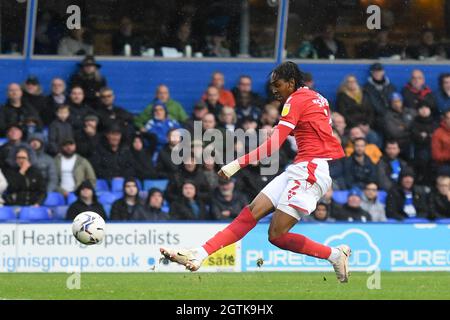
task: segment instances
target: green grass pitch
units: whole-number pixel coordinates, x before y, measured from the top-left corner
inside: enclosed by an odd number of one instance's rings
[[[245,300],[260,299],[266,300],[289,299],[445,299],[450,299],[450,272],[409,272],[401,273],[381,272],[381,289],[368,290],[367,285],[369,274],[361,272],[352,273],[349,284],[339,284],[333,273],[316,272],[312,273],[296,272],[211,273],[81,273],[80,289],[67,289],[66,282],[69,274],[22,273],[0,274],[0,299],[164,299],[179,299],[183,300],[198,299],[241,299]]]

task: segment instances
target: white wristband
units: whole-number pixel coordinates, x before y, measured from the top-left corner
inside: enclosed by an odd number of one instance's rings
[[[228,178],[229,178],[232,176],[241,169],[241,167],[238,161],[239,160],[234,160],[221,168],[221,169]]]

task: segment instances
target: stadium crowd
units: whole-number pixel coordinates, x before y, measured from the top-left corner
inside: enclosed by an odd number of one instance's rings
[[[279,103],[272,97],[269,87],[266,99],[252,91],[252,78],[242,74],[233,90],[226,90],[224,75],[218,71],[213,74],[209,85],[190,115],[171,95],[168,86],[161,84],[156,88],[154,100],[139,114],[132,114],[116,104],[114,91],[100,72],[101,67],[92,56],[86,56],[68,83],[61,78],[53,78],[50,95],[44,95],[38,78],[30,75],[23,84],[13,83],[8,85],[6,102],[0,109],[0,134],[2,142],[0,149],[0,190],[1,198],[0,219],[6,219],[5,210],[21,217],[21,207],[43,208],[54,219],[72,219],[81,211],[94,211],[110,220],[232,220],[254,196],[292,161],[296,153],[295,140],[290,139],[280,150],[279,170],[271,175],[262,175],[260,169],[267,164],[254,164],[243,170],[231,180],[220,180],[216,173],[219,168],[212,158],[203,159],[202,164],[195,164],[195,157],[206,148],[214,148],[210,142],[192,140],[192,153],[182,165],[174,165],[170,154],[182,141],[181,127],[193,133],[195,121],[201,121],[202,132],[215,128],[224,136],[238,128],[254,134],[260,129],[267,137],[279,118]],[[421,70],[414,70],[408,83],[402,88],[394,87],[380,62],[371,65],[369,79],[361,85],[353,75],[346,76],[337,92],[336,102],[331,106],[334,132],[341,142],[346,154],[345,158],[329,162],[333,186],[319,203],[315,212],[303,220],[326,221],[377,221],[450,218],[450,74],[441,74],[439,90],[432,93]],[[312,74],[305,74],[305,85],[314,89]],[[247,147],[237,142],[234,151]]]

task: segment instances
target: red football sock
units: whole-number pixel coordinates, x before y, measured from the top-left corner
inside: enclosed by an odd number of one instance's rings
[[[241,239],[252,229],[256,226],[257,222],[253,216],[250,209],[246,205],[242,210],[238,216],[223,230],[219,232],[213,237],[204,244],[203,247],[209,255],[210,255],[224,247],[236,242]]]
[[[328,259],[331,253],[331,248],[329,247],[313,241],[305,236],[298,234],[291,233],[287,233],[282,235],[277,238],[270,240],[271,243],[280,248],[294,252],[323,259]]]

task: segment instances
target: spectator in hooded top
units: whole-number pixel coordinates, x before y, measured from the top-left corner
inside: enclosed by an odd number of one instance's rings
[[[80,86],[83,90],[85,94],[85,99],[87,104],[94,108],[99,104],[100,89],[107,86],[107,80],[103,77],[99,71],[101,65],[96,62],[94,57],[88,54],[79,65],[80,69],[77,73],[73,74],[70,80],[70,87]]]
[[[436,180],[436,190],[430,193],[429,206],[429,213],[430,213],[429,217],[432,219],[446,219],[450,218],[450,176],[439,176]]]
[[[131,220],[135,221],[142,220],[149,220],[146,210],[139,197],[139,190],[136,178],[131,177],[124,180],[123,187],[123,197],[117,200],[112,204],[110,218],[111,220],[115,220],[126,221]]]
[[[85,96],[83,88],[79,86],[73,86],[70,92],[69,100],[68,104],[70,108],[70,121],[72,125],[74,131],[80,130],[83,126],[84,117],[91,114],[95,114],[95,112],[90,106],[85,103]]]
[[[20,147],[14,152],[13,156],[15,163],[7,169],[6,169],[4,173],[8,183],[7,193],[5,199],[7,205],[16,206],[38,206],[42,205],[46,198],[47,192],[45,181],[39,170],[35,165],[34,153],[31,153],[29,149]]]
[[[95,189],[90,181],[83,181],[77,189],[76,192],[77,200],[69,206],[66,215],[66,220],[73,220],[79,213],[87,211],[91,211],[99,214],[102,218],[106,220],[106,213],[102,204],[98,202],[98,201]]]
[[[361,208],[370,214],[371,217],[371,221],[376,222],[383,222],[387,221],[385,213],[385,206],[379,201],[378,196],[378,187],[376,183],[370,181],[365,187],[363,191],[361,204]]]
[[[243,194],[235,189],[235,184],[233,180],[219,179],[219,187],[215,191],[212,197],[211,210],[211,214],[218,220],[231,220],[238,216],[240,211],[248,202],[247,196]]]
[[[420,101],[425,101],[430,107],[434,116],[437,108],[435,99],[432,92],[430,88],[426,85],[425,80],[425,76],[421,70],[416,69],[412,71],[410,80],[405,86],[402,91],[405,107],[410,109],[417,110]]]
[[[122,127],[124,135],[128,137],[134,132],[134,115],[127,111],[125,109],[114,104],[115,100],[115,96],[114,92],[111,88],[107,87],[100,88],[100,103],[96,111],[96,113],[100,120],[100,130],[110,127],[114,123],[116,123]]]
[[[211,220],[211,216],[207,210],[204,200],[198,197],[196,184],[192,181],[186,179],[181,186],[181,196],[174,202],[171,205],[170,215],[172,219],[181,220]]]
[[[441,114],[448,110],[450,110],[450,73],[444,73],[439,76],[439,89],[435,94],[435,100],[436,100],[439,113]]]
[[[34,108],[35,111],[41,116],[45,110],[46,106],[46,97],[42,93],[43,91],[38,78],[35,76],[30,75],[26,80],[23,86],[23,99],[24,103],[29,105]]]
[[[40,113],[40,115],[44,125],[47,126],[55,119],[57,107],[62,104],[65,104],[69,101],[65,93],[66,87],[65,81],[60,78],[54,78],[51,83],[51,93],[46,98],[46,104],[43,112]]]
[[[155,179],[160,177],[160,173],[156,171],[152,161],[153,153],[154,148],[156,144],[156,139],[154,135],[143,133],[138,132],[132,137],[131,142],[131,146],[130,148],[136,174],[135,177],[141,180],[150,179]],[[146,145],[147,140],[150,143],[147,143],[148,147]]]
[[[377,166],[378,180],[380,188],[384,190],[389,191],[393,185],[397,185],[401,172],[408,166],[406,162],[399,157],[400,153],[400,149],[397,140],[387,140],[385,146],[385,152],[383,156]]]
[[[62,193],[66,198],[70,192],[74,192],[80,186],[83,181],[89,181],[94,187],[96,184],[96,174],[91,164],[87,159],[76,153],[77,149],[77,145],[73,139],[67,139],[61,143],[60,152],[54,159],[55,163],[57,178],[57,184],[56,191]]]
[[[156,188],[153,188],[148,191],[148,195],[145,204],[146,215],[150,221],[156,221],[171,220],[169,214],[163,210],[164,199],[162,191]]]
[[[354,145],[355,151],[351,156],[346,158],[344,163],[345,169],[345,173],[347,188],[358,188],[363,189],[366,184],[370,181],[377,181],[376,167],[370,159],[365,153],[366,142],[364,138],[359,138],[354,141]]]
[[[433,132],[431,144],[432,157],[437,167],[438,174],[446,175],[450,175],[450,110],[448,110],[442,115],[442,120],[439,127]]]
[[[249,106],[254,107],[261,109],[264,104],[264,99],[252,90],[252,78],[248,75],[240,75],[237,86],[230,91],[234,94],[233,95],[236,102],[236,106],[245,108],[245,106]]]
[[[173,172],[169,181],[166,192],[166,198],[171,204],[178,200],[177,198],[181,197],[181,188],[184,182],[188,180],[194,183],[196,187],[196,194],[198,198],[206,203],[210,200],[211,192],[208,181],[205,175],[201,166],[195,163],[195,158],[192,154],[180,167],[177,171]]]
[[[89,114],[84,117],[83,122],[83,128],[76,131],[74,136],[76,141],[77,148],[77,152],[82,156],[87,159],[91,158],[96,149],[100,146],[101,140],[101,135],[98,131],[98,127],[99,119],[96,115]]]
[[[365,222],[371,221],[371,215],[361,207],[361,199],[362,195],[359,189],[351,189],[348,195],[347,202],[342,207],[336,214],[334,218],[339,221],[345,221],[352,222],[356,221]]]
[[[50,125],[48,135],[49,144],[48,147],[48,151],[52,156],[56,155],[59,151],[60,144],[67,139],[72,139],[74,135],[73,129],[69,119],[70,115],[70,106],[63,104],[58,106],[56,113],[56,118]]]
[[[360,87],[357,80],[352,74],[348,76],[347,75],[339,88],[336,103],[337,111],[345,117],[347,124],[350,127],[356,126],[362,122],[367,122],[373,127],[375,118],[374,117],[374,108],[371,103],[369,96]]]
[[[58,179],[54,159],[48,155],[45,151],[45,140],[43,135],[39,133],[32,134],[28,138],[28,143],[35,153],[36,161],[35,165],[39,170],[41,174],[44,179],[47,190],[48,193],[56,190],[57,182]]]
[[[390,109],[390,99],[392,95],[396,90],[395,86],[391,83],[389,78],[386,76],[384,68],[381,63],[373,63],[370,68],[370,76],[367,82],[364,87],[364,91],[368,97],[373,107],[375,112],[376,122],[375,124],[376,128],[381,128],[382,126],[380,122],[382,120],[384,113]]]
[[[413,161],[414,169],[417,174],[416,180],[418,184],[430,185],[432,184],[431,177],[433,176],[431,168],[432,166],[431,159],[431,138],[434,131],[437,127],[437,123],[432,116],[429,106],[424,101],[419,105],[418,113],[413,122],[411,127],[412,127],[411,135],[414,146],[414,156]]]
[[[401,156],[405,159],[409,160],[411,157],[411,127],[415,114],[412,110],[404,107],[402,96],[398,93],[394,93],[391,98],[391,109],[385,113],[383,120],[384,128],[383,132],[386,140],[396,140],[400,146],[401,152]]]
[[[171,156],[172,152],[179,148],[179,145],[181,141],[181,135],[179,129],[172,129],[167,133],[167,137],[168,143],[159,151],[156,163],[156,171],[160,178],[169,178],[178,170],[178,166],[173,162]]]
[[[215,87],[218,89],[219,93],[218,103],[222,105],[223,106],[228,106],[234,108],[236,104],[234,97],[232,92],[224,88],[225,82],[224,74],[220,72],[214,72],[212,75],[210,86]],[[207,93],[205,93],[202,98],[205,102],[207,99]]]
[[[429,210],[427,205],[426,196],[424,192],[414,184],[414,173],[410,168],[403,170],[400,176],[398,185],[392,187],[387,196],[386,207],[386,217],[401,220],[408,218],[426,218]]]
[[[169,89],[167,85],[161,83],[156,90],[155,97],[152,102],[152,103],[147,106],[142,113],[135,118],[135,124],[139,129],[143,128],[148,121],[152,119],[153,115],[153,108],[156,102],[161,102],[165,104],[167,109],[169,119],[174,120],[180,122],[186,121],[188,117],[182,105],[177,101],[171,98]]]
[[[153,114],[151,119],[145,124],[142,130],[143,131],[153,134],[157,137],[156,151],[159,151],[167,142],[167,133],[172,129],[176,129],[180,128],[180,124],[176,120],[172,120],[167,117],[167,110],[166,106],[163,102],[159,101],[155,101],[152,110]]]
[[[314,47],[317,52],[319,59],[347,59],[347,54],[345,46],[343,42],[339,40],[335,37],[335,26],[331,24],[327,24],[324,29],[324,31],[322,35],[314,39],[313,44]]]
[[[136,175],[136,171],[134,167],[133,157],[129,148],[124,142],[121,127],[115,124],[106,130],[104,140],[95,152],[90,160],[95,171],[98,177],[103,179],[110,180],[116,177],[133,177]]]
[[[25,123],[26,119],[32,117],[38,119],[40,118],[36,110],[31,106],[25,103],[23,96],[23,92],[19,84],[15,83],[8,84],[8,89],[7,94],[8,98],[5,105],[0,109],[0,131],[5,132],[7,127],[12,124],[19,124],[25,131]]]
[[[349,133],[349,138],[345,147],[345,152],[347,157],[351,156],[354,151],[354,141],[359,138],[364,138],[367,142],[366,136],[360,126],[350,128]],[[377,164],[383,155],[381,151],[378,146],[372,143],[367,143],[365,150],[365,154],[369,157],[374,164]]]

